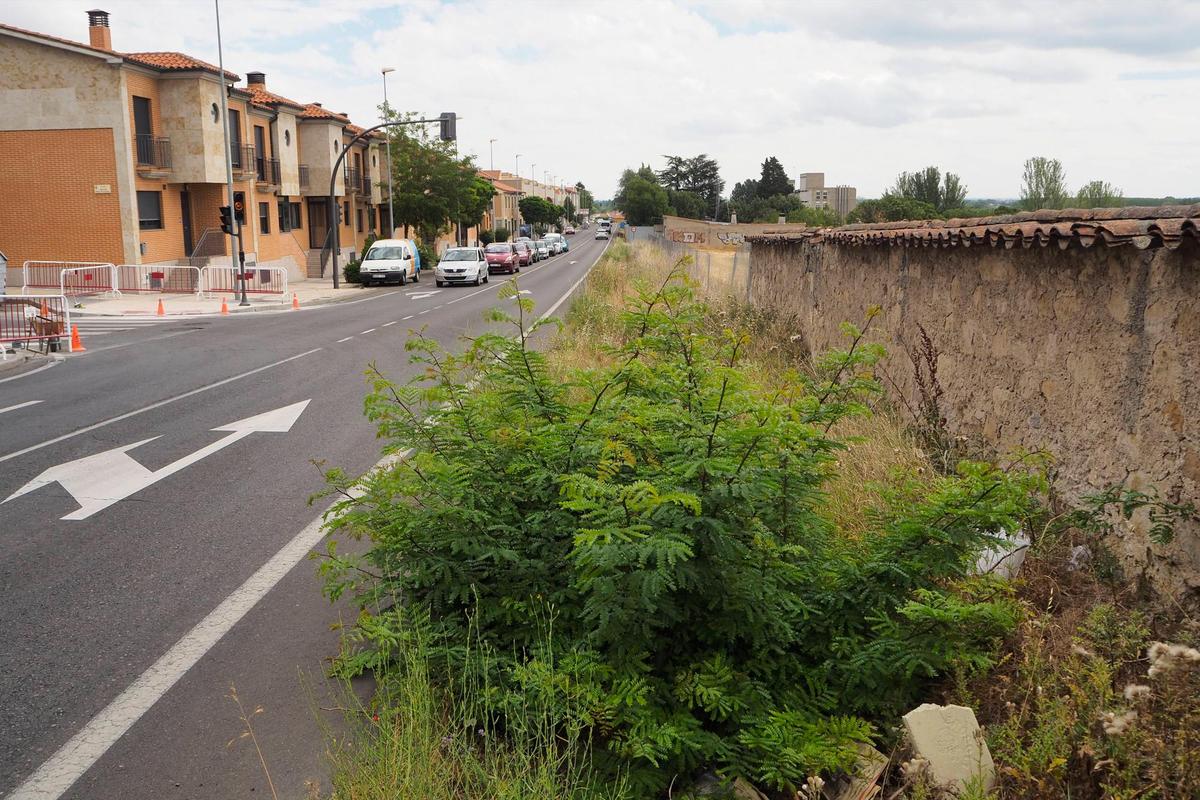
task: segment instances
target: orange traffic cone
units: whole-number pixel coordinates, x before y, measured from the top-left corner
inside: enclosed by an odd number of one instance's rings
[[[228,315],[229,313],[228,307],[225,298],[222,299],[220,310],[221,315]]]
[[[297,294],[293,292],[292,307],[293,310],[299,310],[300,306]]]
[[[161,297],[158,302],[156,313],[157,316],[165,316],[165,309]]]
[[[78,330],[78,325],[72,325],[71,338],[69,352],[85,352],[86,349],[83,345]]]

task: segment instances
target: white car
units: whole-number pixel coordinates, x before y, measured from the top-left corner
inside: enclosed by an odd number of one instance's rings
[[[476,286],[488,282],[488,266],[483,248],[475,247],[460,247],[447,249],[435,268],[435,280],[438,288],[448,284],[461,284],[470,283]]]
[[[360,265],[360,278],[365,286],[373,282],[386,283],[393,280],[404,286],[410,280],[419,281],[420,264],[418,251],[415,242],[405,239],[379,239],[372,244]]]
[[[610,239],[610,232],[609,228],[605,227],[598,227],[595,233],[595,239]]]
[[[562,252],[562,243],[547,235],[540,241],[549,249],[550,255],[557,255]]]
[[[554,254],[558,254],[567,251],[568,247],[567,243],[562,234],[555,233],[551,232],[544,235],[542,239],[552,245]]]

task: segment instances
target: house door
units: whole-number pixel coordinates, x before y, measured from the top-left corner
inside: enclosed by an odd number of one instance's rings
[[[329,227],[327,213],[327,200],[323,198],[308,198],[308,209],[310,249],[322,249],[326,244],[326,239],[329,234]]]
[[[194,247],[190,204],[190,194],[186,191],[181,191],[180,196],[180,201],[182,221],[183,242],[185,255],[189,257],[192,255]]]

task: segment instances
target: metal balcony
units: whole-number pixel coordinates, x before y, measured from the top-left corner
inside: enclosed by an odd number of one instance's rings
[[[171,151],[169,138],[164,136],[155,136],[151,134],[136,134],[135,139],[137,169],[140,174],[147,175],[165,175],[171,171]]]
[[[310,184],[310,176],[309,166],[306,164],[298,164],[299,182],[299,186],[301,190],[309,188]]]
[[[265,187],[279,186],[281,181],[280,163],[279,159],[267,158],[261,156],[256,158],[256,175],[257,183]]]
[[[243,175],[251,175],[256,174],[257,170],[255,148],[253,144],[233,143],[231,147],[231,164],[234,172]]]

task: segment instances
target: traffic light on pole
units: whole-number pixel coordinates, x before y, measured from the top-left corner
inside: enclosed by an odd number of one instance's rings
[[[230,234],[234,233],[231,208],[230,206],[219,206],[220,220],[220,226],[223,233]]]
[[[440,128],[440,139],[443,141],[456,141],[456,122],[457,116],[455,112],[444,112],[439,116]]]
[[[246,221],[245,214],[246,207],[245,200],[245,192],[234,192],[233,210],[234,218],[240,225],[244,225]]]

